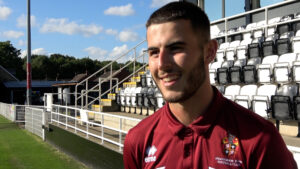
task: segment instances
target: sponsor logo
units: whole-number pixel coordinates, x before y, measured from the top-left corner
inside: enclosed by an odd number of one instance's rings
[[[157,150],[155,146],[153,145],[154,146],[149,146],[146,150],[146,155],[145,162],[147,163],[156,161],[156,157],[155,154]]]

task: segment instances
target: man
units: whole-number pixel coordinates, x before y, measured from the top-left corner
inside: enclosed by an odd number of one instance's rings
[[[217,48],[217,42],[210,39],[210,23],[205,13],[195,5],[185,2],[172,2],[159,9],[151,15],[146,25],[147,29],[148,52],[149,56],[149,69],[167,104],[151,116],[142,121],[127,134],[124,147],[124,164],[126,169],[140,169],[144,168],[159,169],[219,169],[232,168],[255,169],[291,169],[297,167],[292,155],[288,150],[280,135],[274,125],[248,110],[223,97],[216,89],[210,85],[208,67],[209,63],[214,60]]]

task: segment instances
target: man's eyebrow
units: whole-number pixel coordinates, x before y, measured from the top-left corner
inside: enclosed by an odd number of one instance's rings
[[[174,41],[176,42],[172,42],[166,45],[166,48],[169,48],[173,46],[182,45],[186,45],[186,43],[182,41]]]
[[[182,45],[186,45],[186,43],[182,41],[174,41],[176,42],[172,42],[166,45],[165,48],[169,48],[173,46]],[[158,47],[149,47],[149,48],[144,51],[147,52],[159,49]]]

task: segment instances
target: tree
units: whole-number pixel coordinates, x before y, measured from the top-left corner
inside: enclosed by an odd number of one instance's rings
[[[19,56],[20,54],[20,50],[18,50],[9,42],[11,41],[6,41],[4,42],[0,42],[0,65],[9,70],[10,71],[15,72],[16,77],[21,80],[25,79],[26,77],[26,71],[22,69],[23,61]]]

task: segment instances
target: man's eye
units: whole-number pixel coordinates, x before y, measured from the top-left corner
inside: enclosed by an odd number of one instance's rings
[[[178,46],[174,46],[170,48],[171,52],[174,53],[181,52],[183,49],[183,47]]]
[[[148,53],[150,57],[154,57],[158,55],[159,51],[157,50],[152,50],[154,51],[149,51],[149,53]]]

